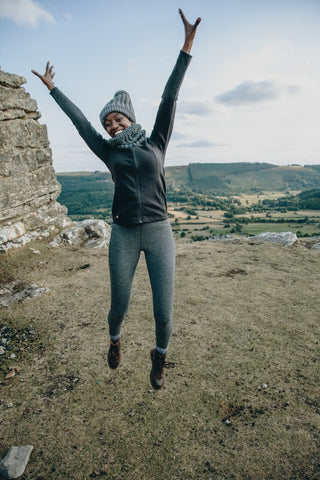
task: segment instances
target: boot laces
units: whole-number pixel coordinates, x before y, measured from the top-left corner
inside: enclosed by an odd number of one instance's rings
[[[166,360],[165,356],[161,355],[158,355],[157,358],[158,363],[161,369],[162,368],[175,368],[175,363],[170,361],[166,361]]]

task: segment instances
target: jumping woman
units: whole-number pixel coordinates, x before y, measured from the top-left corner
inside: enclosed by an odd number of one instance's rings
[[[141,251],[144,252],[152,289],[156,344],[150,353],[152,366],[150,376],[151,385],[155,389],[160,389],[164,384],[164,369],[172,328],[175,257],[175,245],[167,212],[164,164],[166,151],[172,132],[178,94],[186,71],[191,59],[190,52],[200,20],[199,17],[193,25],[188,22],[181,9],[179,11],[185,30],[185,40],[173,70],[166,84],[151,135],[147,138],[146,133],[137,122],[129,94],[123,90],[117,91],[114,96],[103,108],[100,114],[100,119],[102,126],[111,138],[107,140],[97,132],[79,109],[53,84],[54,72],[48,61],[44,76],[32,70],[50,91],[53,98],[71,120],[88,146],[107,167],[111,173],[115,186],[112,210],[113,222],[109,250],[109,265],[111,289],[111,304],[108,318],[110,341],[108,356],[108,364],[111,369],[117,369],[121,359],[121,327],[129,306],[133,278]]]

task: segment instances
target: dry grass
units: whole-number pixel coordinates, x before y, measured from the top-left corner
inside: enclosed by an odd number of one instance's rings
[[[21,331],[30,325],[36,332],[32,342],[22,347],[20,341],[12,344],[16,359],[1,356],[0,457],[13,445],[34,444],[34,450],[24,476],[25,480],[84,480],[92,478],[110,479],[231,480],[320,480],[319,327],[320,254],[301,245],[290,248],[269,244],[253,244],[243,240],[231,242],[206,242],[177,245],[177,266],[175,300],[175,323],[169,358],[176,366],[168,371],[166,388],[157,393],[149,385],[149,351],[155,341],[150,292],[144,260],[140,262],[134,284],[131,306],[124,328],[123,345],[123,361],[117,372],[111,372],[107,366],[107,318],[109,287],[107,268],[107,252],[72,249],[49,249],[43,244],[36,245],[42,255],[33,255],[27,246],[0,259],[8,274],[51,288],[50,293],[1,311],[0,323]],[[3,379],[11,367],[17,374],[10,379]]]

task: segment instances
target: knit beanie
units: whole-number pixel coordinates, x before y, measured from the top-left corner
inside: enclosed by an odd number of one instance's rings
[[[123,114],[130,120],[136,123],[136,120],[134,111],[129,94],[123,90],[118,90],[114,95],[113,99],[111,100],[105,105],[100,114],[100,120],[104,128],[105,117],[110,113],[113,112],[119,112]]]

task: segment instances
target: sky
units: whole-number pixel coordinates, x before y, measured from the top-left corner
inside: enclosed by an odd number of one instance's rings
[[[185,32],[177,9],[181,8],[192,24],[199,15],[202,19],[191,51],[192,59],[180,91],[173,135],[167,152],[166,166],[185,165],[192,163],[266,162],[278,165],[305,164],[320,164],[320,0],[134,0],[111,1],[104,0],[0,0],[0,64],[2,70],[24,76],[27,81],[24,87],[36,101],[42,115],[40,122],[47,125],[55,170],[59,172],[105,170],[104,164],[91,153],[69,120],[57,105],[39,79],[30,72],[32,68],[44,74],[46,61],[50,61],[55,67],[55,84],[80,108],[96,129],[107,137],[99,121],[99,112],[119,88],[127,90],[131,95],[138,123],[150,134],[164,87],[183,43]]]

